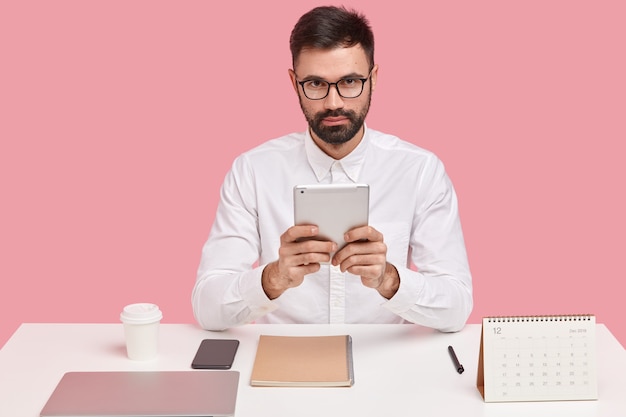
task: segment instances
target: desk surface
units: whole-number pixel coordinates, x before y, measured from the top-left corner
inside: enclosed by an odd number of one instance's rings
[[[241,372],[236,417],[257,416],[394,416],[439,415],[533,417],[564,415],[569,417],[584,416],[626,416],[626,351],[603,324],[597,325],[598,374],[599,400],[514,403],[484,403],[475,386],[481,325],[468,325],[462,332],[446,334],[413,325],[248,325],[217,333],[205,331],[192,324],[161,324],[159,358],[148,362],[135,362],[126,358],[122,324],[23,324],[0,351],[0,416],[23,417],[36,417],[63,374],[68,371],[93,370],[187,370],[201,340],[205,338],[238,338],[241,343],[232,369]],[[352,388],[272,388],[250,387],[249,379],[260,334],[287,335],[312,335],[349,334],[353,337],[355,384]],[[446,348],[452,344],[466,372],[459,375],[453,367]]]

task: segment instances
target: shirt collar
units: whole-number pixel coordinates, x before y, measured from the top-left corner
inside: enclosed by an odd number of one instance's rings
[[[305,149],[309,163],[313,170],[319,182],[321,182],[328,176],[333,164],[337,161],[321,150],[313,140],[310,134],[310,130],[307,129],[305,137]],[[364,123],[364,134],[362,140],[352,152],[339,161],[344,171],[350,180],[356,183],[358,180],[362,165],[365,158],[367,148],[369,141],[369,136],[367,127]]]

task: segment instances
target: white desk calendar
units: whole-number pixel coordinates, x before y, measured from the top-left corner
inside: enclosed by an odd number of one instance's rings
[[[597,400],[597,386],[595,336],[596,321],[594,315],[557,315],[553,316],[505,316],[483,317],[477,378],[477,386],[486,402],[585,400]]]

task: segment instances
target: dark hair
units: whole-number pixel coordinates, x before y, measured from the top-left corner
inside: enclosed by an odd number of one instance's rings
[[[350,47],[360,44],[366,54],[370,68],[374,67],[374,37],[369,23],[364,15],[354,10],[348,10],[344,7],[322,6],[313,9],[301,16],[291,32],[290,41],[290,46],[292,57],[292,63],[295,67],[296,61],[303,49],[311,48],[318,49],[331,49],[339,47]]]

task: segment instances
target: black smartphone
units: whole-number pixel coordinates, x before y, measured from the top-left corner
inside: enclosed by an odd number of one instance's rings
[[[203,339],[190,366],[195,369],[230,369],[234,360],[235,355],[239,345],[239,341],[231,339]]]

